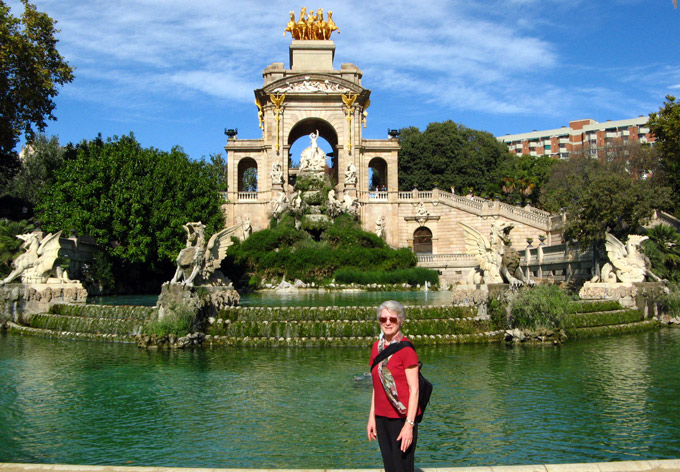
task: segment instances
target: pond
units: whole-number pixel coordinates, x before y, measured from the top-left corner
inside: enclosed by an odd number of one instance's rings
[[[446,291],[385,291],[328,291],[311,289],[287,292],[261,291],[241,294],[240,306],[377,306],[385,300],[396,300],[401,302],[405,305],[450,305],[452,301],[452,292]],[[124,295],[93,297],[88,297],[88,303],[115,305],[131,305],[154,306],[158,297],[157,293],[148,295]]]
[[[371,389],[370,382],[353,378],[367,370],[368,350],[349,348],[211,349],[191,351],[146,351],[130,345],[55,340],[2,334],[0,340],[0,462],[239,468],[377,468],[382,466],[377,444],[366,441],[365,430]],[[418,467],[480,466],[680,458],[680,401],[680,330],[665,329],[657,332],[592,340],[573,341],[558,347],[472,345],[420,348],[425,374],[436,387],[421,429],[416,461]]]

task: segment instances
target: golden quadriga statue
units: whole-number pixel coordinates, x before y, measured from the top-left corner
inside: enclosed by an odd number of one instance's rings
[[[328,10],[326,20],[324,20],[323,13],[323,9],[318,9],[316,13],[312,8],[308,12],[306,7],[302,7],[298,21],[295,18],[295,13],[291,10],[289,21],[283,33],[284,37],[286,32],[290,32],[294,40],[330,40],[331,34],[335,31],[340,32],[332,17],[333,12]]]

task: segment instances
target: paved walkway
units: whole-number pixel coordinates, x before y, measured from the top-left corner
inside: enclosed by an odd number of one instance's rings
[[[680,459],[672,459],[670,460],[629,461],[598,463],[530,465],[504,466],[472,467],[415,469],[419,472],[648,472],[680,472]],[[148,467],[64,465],[58,464],[34,464],[0,463],[0,472],[127,472],[187,472],[191,471],[202,472],[274,472],[278,469],[228,469],[196,468]],[[378,472],[382,469],[279,469],[282,472]]]

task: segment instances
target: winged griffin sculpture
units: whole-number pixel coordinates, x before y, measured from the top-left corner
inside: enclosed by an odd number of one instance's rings
[[[0,281],[0,286],[4,285],[11,282],[20,276],[22,283],[36,283],[40,284],[47,283],[50,277],[56,277],[60,283],[66,283],[71,282],[66,271],[56,264],[61,247],[59,239],[61,235],[61,231],[55,233],[51,233],[44,237],[38,232],[17,235],[18,238],[24,241],[21,247],[26,251],[17,257],[12,264],[14,268],[12,271],[4,280]]]
[[[494,222],[491,228],[490,239],[485,238],[478,230],[459,221],[465,234],[466,253],[474,256],[482,272],[482,277],[475,278],[476,272],[471,274],[472,278],[468,283],[509,283],[515,288],[531,281],[525,281],[521,271],[517,271],[519,264],[519,254],[509,246],[509,231],[514,227],[501,222]],[[514,276],[515,273],[520,275],[521,279]]]
[[[177,268],[173,278],[170,283],[179,283],[186,286],[203,285],[225,285],[230,282],[219,270],[222,260],[226,257],[227,248],[232,244],[231,237],[242,224],[238,224],[222,230],[213,235],[205,246],[205,225],[200,222],[191,222],[183,225],[187,233],[186,247],[180,251],[176,260]]]
[[[610,262],[604,264],[601,269],[600,274],[600,278],[596,277],[591,281],[595,282],[600,281],[613,283],[620,282],[624,283],[643,282],[647,276],[657,281],[663,281],[650,270],[651,264],[648,258],[639,251],[640,244],[648,238],[647,236],[635,235],[630,235],[625,244],[623,243],[610,233],[606,233],[605,245]]]

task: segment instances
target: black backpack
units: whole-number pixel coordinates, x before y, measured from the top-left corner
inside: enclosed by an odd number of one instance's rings
[[[419,362],[419,399],[418,403],[421,411],[421,414],[416,417],[416,422],[421,422],[425,411],[430,399],[431,394],[434,386],[422,375],[422,362]],[[380,352],[375,358],[371,367],[371,371],[376,365],[387,357],[408,346],[415,350],[415,348],[411,342],[407,341],[402,341],[398,343],[391,344]]]

